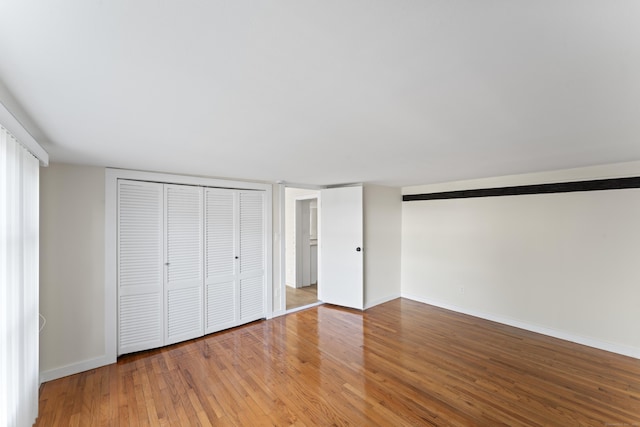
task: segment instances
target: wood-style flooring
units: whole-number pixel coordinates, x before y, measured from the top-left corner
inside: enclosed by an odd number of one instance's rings
[[[472,426],[640,426],[640,361],[399,298],[361,313],[324,305],[157,350],[121,357],[119,363],[46,383],[41,388],[39,426],[315,426],[345,425],[360,426]]]
[[[286,286],[286,309],[289,310],[293,308],[301,307],[318,302],[317,293],[317,283],[306,287],[297,288]]]

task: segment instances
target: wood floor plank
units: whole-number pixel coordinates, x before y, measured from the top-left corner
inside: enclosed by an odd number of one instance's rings
[[[394,426],[491,426],[640,425],[640,361],[633,359],[407,300],[397,299],[362,312],[326,305],[259,322],[168,347],[124,356],[115,364],[46,383],[41,387],[38,426],[313,426],[317,425]]]

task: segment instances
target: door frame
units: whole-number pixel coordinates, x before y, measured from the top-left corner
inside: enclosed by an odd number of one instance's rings
[[[299,288],[304,286],[300,283],[304,281],[302,275],[304,274],[300,270],[301,265],[304,261],[304,252],[303,248],[304,240],[301,232],[302,224],[300,220],[305,212],[303,204],[310,205],[311,201],[319,199],[319,192],[318,194],[312,195],[299,196],[295,198],[295,219],[296,241],[295,254],[296,260],[295,264],[296,272],[295,288]]]
[[[274,285],[274,302],[278,308],[273,311],[273,317],[297,311],[302,308],[295,308],[288,311],[286,308],[286,188],[293,188],[313,190],[319,193],[316,195],[306,197],[309,198],[317,198],[319,203],[320,197],[320,190],[328,187],[321,186],[280,181],[278,184],[279,223],[278,227],[280,231],[279,240],[279,252],[280,258],[279,273],[279,283]],[[311,305],[321,305],[322,301]],[[306,196],[299,196],[303,198]]]
[[[294,188],[314,190],[318,191],[317,197],[318,201],[318,209],[321,209],[321,190],[332,188],[358,186],[364,187],[364,183],[354,183],[330,185],[322,186],[278,181],[278,190],[277,188],[279,209],[278,228],[281,231],[275,240],[279,240],[279,282],[274,285],[274,304],[277,308],[273,312],[274,317],[297,311],[303,308],[323,304],[322,301],[303,307],[286,310],[286,211],[286,187]],[[318,241],[318,269],[319,271],[321,262],[320,250],[320,241]],[[321,226],[320,215],[318,215],[318,238],[320,235],[320,230]],[[318,287],[323,286],[318,277]]]
[[[268,319],[273,318],[273,272],[273,188],[272,184],[218,179],[121,169],[105,168],[105,245],[104,316],[105,354],[82,367],[86,370],[116,362],[117,358],[117,219],[117,187],[119,179],[125,179],[172,184],[181,184],[208,187],[231,188],[241,190],[257,190],[265,192],[264,214],[265,250],[265,312]]]

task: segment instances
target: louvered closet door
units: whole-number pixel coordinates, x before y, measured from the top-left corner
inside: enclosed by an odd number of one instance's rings
[[[205,196],[205,333],[210,333],[236,326],[239,320],[237,266],[237,191],[233,190],[206,188],[204,192]]]
[[[165,185],[165,222],[166,232],[165,255],[165,345],[190,339],[203,335],[203,248],[203,189],[199,187],[180,185]]]
[[[239,221],[240,267],[239,275],[240,285],[239,305],[240,315],[240,323],[245,323],[265,317],[265,270],[264,261],[265,257],[264,238],[264,191],[239,191]]]
[[[120,180],[118,184],[118,215],[117,219],[118,249],[118,355],[163,346],[163,186],[159,184]]]

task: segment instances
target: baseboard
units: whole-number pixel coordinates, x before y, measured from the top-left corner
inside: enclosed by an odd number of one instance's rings
[[[49,370],[40,372],[40,384],[49,381],[97,368],[111,364],[116,362],[116,359],[109,358],[108,356],[104,356],[92,359],[91,359]]]
[[[378,299],[377,299],[366,304],[364,308],[365,310],[380,304],[382,304],[398,298],[402,296],[399,294],[394,294]]]
[[[286,314],[286,310],[276,310],[278,311],[274,311],[271,313],[271,317],[268,317],[268,319],[272,319],[278,317],[279,317]]]
[[[537,325],[502,316],[464,308],[440,301],[403,293],[402,297],[407,299],[435,306],[456,312],[488,320],[526,330],[548,336],[614,353],[631,357],[636,359],[640,359],[640,348],[616,344],[588,337],[580,336],[563,331]]]
[[[313,303],[293,308],[285,311],[284,314],[288,314],[303,310],[317,306],[321,305],[324,303],[320,301],[318,301]]]

